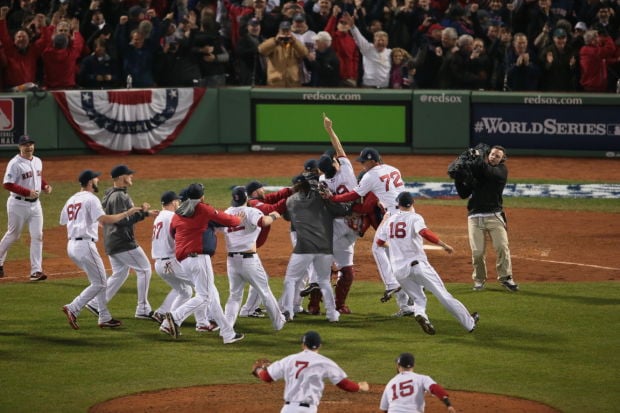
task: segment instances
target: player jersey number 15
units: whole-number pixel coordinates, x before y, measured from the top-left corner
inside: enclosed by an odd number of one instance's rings
[[[395,170],[388,174],[382,175],[378,178],[382,181],[381,182],[385,183],[385,191],[388,192],[390,191],[390,182],[392,182],[395,189],[396,188],[401,186],[405,184],[404,183],[401,178],[399,171]]]

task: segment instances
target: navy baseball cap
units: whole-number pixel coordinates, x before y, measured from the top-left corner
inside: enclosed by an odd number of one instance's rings
[[[123,175],[129,175],[134,174],[134,171],[129,169],[126,165],[121,164],[114,167],[111,171],[111,176],[112,178],[116,178]]]
[[[360,155],[357,160],[357,161],[362,162],[366,161],[371,160],[378,162],[380,162],[380,156],[378,152],[373,148],[364,148],[360,153]]]
[[[290,31],[291,29],[291,24],[290,22],[285,20],[286,21],[282,21],[279,25],[279,30],[284,31]]]
[[[188,199],[187,194],[187,188],[184,188],[180,190],[178,196],[179,194],[179,198],[182,202]]]
[[[21,135],[18,139],[18,145],[22,145],[30,143],[35,143],[35,141],[28,135]]]
[[[246,188],[242,186],[237,186],[233,188],[232,193],[232,198],[231,205],[235,207],[246,205],[248,197],[246,192]]]
[[[303,344],[310,349],[314,350],[319,348],[321,344],[321,338],[318,332],[312,331],[307,331],[302,338],[302,344]]]
[[[296,175],[296,176],[292,178],[292,183],[295,184],[299,184],[303,183],[307,181],[306,177],[302,174],[298,175]]]
[[[87,185],[90,180],[101,175],[101,172],[96,172],[88,169],[81,172],[78,178],[78,180],[83,187]]]
[[[260,188],[264,187],[264,185],[258,181],[250,181],[245,187],[246,192],[249,196],[250,195],[255,191]]]
[[[414,358],[413,354],[405,352],[406,353],[401,353],[396,360],[397,364],[405,368],[412,368],[414,365]]]
[[[188,199],[200,199],[204,194],[204,187],[202,184],[198,183],[193,183],[188,186],[188,187],[186,191],[186,195]]]
[[[411,193],[407,191],[403,191],[397,196],[396,201],[397,201],[399,206],[405,207],[409,207],[413,205],[414,201],[413,197]]]
[[[310,159],[304,162],[304,170],[306,171],[310,171],[314,170],[318,168],[318,164],[316,159]]]
[[[333,158],[332,158],[327,155],[322,155],[318,162],[318,168],[324,173],[327,178],[332,178],[335,174],[337,172],[336,169],[333,164]]]
[[[165,205],[169,204],[175,200],[181,200],[181,197],[177,195],[174,191],[165,191],[161,196],[161,205]]]

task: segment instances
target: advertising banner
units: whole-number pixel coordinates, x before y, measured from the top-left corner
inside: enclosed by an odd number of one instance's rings
[[[605,106],[601,105],[540,105],[534,106],[518,104],[477,103],[473,102],[471,114],[471,129],[472,145],[482,142],[514,149],[588,150],[620,151],[620,122],[618,107],[614,105]]]

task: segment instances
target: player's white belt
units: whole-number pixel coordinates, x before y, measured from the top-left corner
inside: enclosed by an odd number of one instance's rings
[[[93,238],[82,237],[78,237],[76,238],[70,238],[70,240],[78,241],[82,241],[82,240],[91,242],[95,242],[95,239]]]
[[[310,404],[306,403],[302,403],[292,402],[286,401],[285,404],[287,405],[292,404],[296,404],[300,406],[300,407],[304,407],[309,408],[310,406]]]
[[[38,199],[39,198],[31,199],[27,198],[18,196],[14,196],[15,199],[33,203],[37,201]]]
[[[234,257],[235,255],[239,255],[243,258],[253,258],[253,256],[257,253],[253,252],[229,252],[228,255],[228,257]]]

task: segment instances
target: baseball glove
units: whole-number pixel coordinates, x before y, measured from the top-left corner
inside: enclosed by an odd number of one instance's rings
[[[271,361],[267,359],[257,359],[253,364],[251,374],[255,376],[255,377],[259,377],[257,371],[260,367],[260,369],[264,369],[268,367],[271,363]]]

